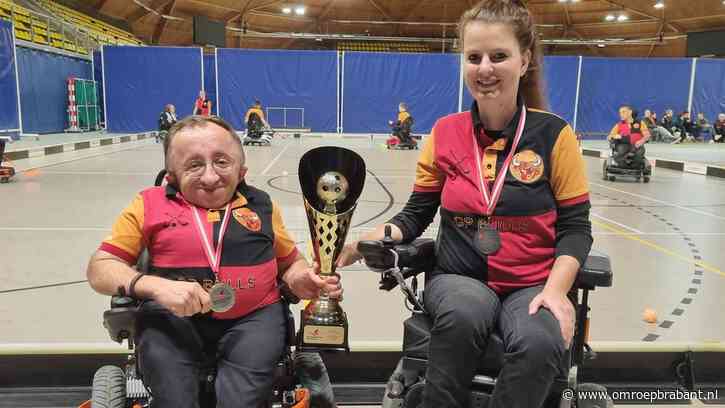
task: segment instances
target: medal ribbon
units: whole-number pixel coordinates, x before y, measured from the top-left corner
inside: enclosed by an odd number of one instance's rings
[[[190,208],[194,214],[196,229],[205,251],[206,256],[212,270],[218,279],[218,274],[221,260],[221,256],[223,239],[228,225],[231,211],[231,203],[225,207],[225,214],[220,228],[217,246],[215,251],[212,250],[212,243],[207,236],[206,231],[199,215],[199,209],[193,205],[189,204]]]
[[[523,132],[526,118],[526,107],[522,104],[521,112],[514,140],[510,152],[505,160],[500,173],[495,178],[492,191],[489,195],[488,184],[483,175],[481,168],[481,161],[480,154],[476,154],[477,162],[477,167],[480,183],[480,187],[486,207],[484,213],[488,216],[492,215],[499,199],[509,165],[515,152]],[[475,131],[472,134],[474,146],[478,146]]]

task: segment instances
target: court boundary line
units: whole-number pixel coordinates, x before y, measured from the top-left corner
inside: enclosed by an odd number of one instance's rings
[[[639,237],[634,234],[620,230],[614,226],[594,220],[592,220],[592,224],[608,230],[617,233],[623,237],[639,243],[666,255],[696,266],[715,274],[725,277],[725,272],[714,266],[701,260],[698,260],[678,253],[674,251]]]
[[[650,197],[639,194],[626,191],[607,186],[597,183],[590,182],[590,185],[592,185],[625,194],[663,204],[667,206],[672,207],[691,212],[697,214],[711,217],[725,221],[725,217],[710,213],[699,210],[686,207],[670,202],[665,201]]]

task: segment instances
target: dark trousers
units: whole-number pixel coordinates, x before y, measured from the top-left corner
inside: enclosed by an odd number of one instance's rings
[[[137,341],[140,367],[145,384],[150,388],[153,396],[153,408],[198,408],[201,365],[209,354],[216,357],[217,374],[215,384],[217,408],[239,407],[256,407],[270,396],[274,378],[274,368],[284,352],[286,331],[286,306],[281,302],[272,304],[236,320],[216,320],[206,317],[178,318],[152,301],[143,306],[138,328],[139,332]]]
[[[537,408],[542,406],[556,375],[562,372],[566,354],[559,324],[551,312],[542,306],[535,315],[529,315],[528,309],[531,301],[543,288],[542,286],[520,289],[505,297],[501,297],[482,282],[460,275],[444,274],[432,278],[426,285],[424,296],[425,307],[434,320],[429,347],[429,357],[425,389],[423,395],[423,407],[429,408],[448,407],[468,408],[470,401],[470,388],[477,366],[485,351],[488,337],[494,330],[498,330],[505,345],[504,367],[500,373],[489,408]]]

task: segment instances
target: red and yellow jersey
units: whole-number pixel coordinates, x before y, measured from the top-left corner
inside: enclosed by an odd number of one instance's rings
[[[245,115],[244,123],[248,123],[250,118],[252,114],[256,114],[261,121],[265,121],[265,118],[264,113],[262,109],[258,107],[253,107],[249,108]]]
[[[407,111],[399,111],[397,119],[400,124],[401,124],[411,116]]]
[[[417,164],[414,194],[438,195],[440,199],[441,230],[438,236],[438,261],[435,273],[450,273],[467,275],[484,281],[497,292],[505,293],[515,289],[545,283],[557,255],[568,252],[557,246],[557,220],[562,208],[588,202],[589,191],[585,166],[574,131],[564,120],[550,113],[528,108],[523,134],[510,162],[498,203],[489,222],[501,235],[501,248],[493,254],[486,256],[477,251],[472,237],[478,223],[486,213],[486,205],[480,187],[479,174],[483,175],[489,186],[503,169],[504,160],[510,151],[521,109],[517,113],[508,128],[495,138],[485,134],[474,103],[473,111],[449,115],[437,121],[425,143]],[[403,215],[398,222],[406,230],[418,228]]]
[[[197,114],[200,115],[205,116],[209,116],[211,111],[211,101],[208,99],[203,99],[199,96],[196,100],[195,105],[197,110]]]
[[[610,132],[609,138],[629,137],[630,143],[634,145],[644,138],[649,138],[650,134],[648,127],[645,121],[630,123],[623,121],[621,121],[615,124]]]
[[[111,235],[104,240],[99,249],[117,256],[130,264],[135,264],[144,248],[148,249],[151,259],[150,274],[172,279],[195,280],[209,287],[216,279],[229,283],[236,291],[236,303],[232,309],[223,313],[212,313],[213,318],[225,319],[237,318],[279,300],[280,296],[277,286],[277,262],[287,262],[297,256],[296,244],[285,227],[278,207],[265,192],[242,183],[230,207],[231,215],[223,243],[219,275],[215,278],[204,251],[203,244],[198,236],[192,210],[173,186],[150,188],[141,192],[121,214],[113,226]],[[223,210],[206,210],[208,216],[201,219],[208,235],[216,244],[224,214]]]

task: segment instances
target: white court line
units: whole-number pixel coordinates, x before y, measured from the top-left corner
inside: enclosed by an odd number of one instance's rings
[[[643,232],[634,228],[630,227],[626,225],[613,220],[595,213],[594,212],[590,212],[591,215],[618,226],[624,228],[637,234],[643,234]]]
[[[600,187],[614,191],[626,194],[640,198],[663,204],[683,210],[702,215],[708,216],[722,220],[725,220],[725,217],[710,213],[686,207],[678,205],[673,203],[660,200],[634,193],[629,192],[622,190],[599,184],[590,182],[590,185],[594,185]]]
[[[291,139],[285,146],[278,154],[269,164],[263,171],[260,175],[265,176],[269,170],[270,170],[283,154],[290,146],[291,146],[292,142]]]

